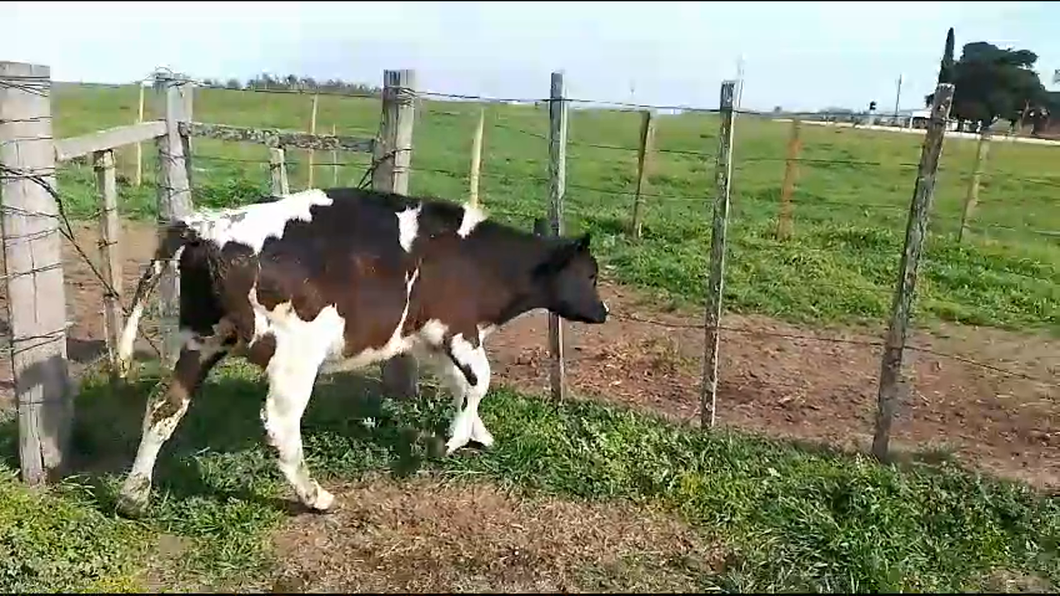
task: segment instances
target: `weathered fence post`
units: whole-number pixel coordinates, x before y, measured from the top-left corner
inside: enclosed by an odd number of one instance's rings
[[[332,186],[337,187],[339,178],[339,155],[337,150],[332,150],[331,154],[332,168]],[[331,131],[332,136],[337,136],[337,127],[333,123]]]
[[[44,483],[61,470],[69,442],[73,412],[73,388],[69,377],[66,343],[66,308],[57,199],[50,191],[55,189],[55,155],[53,145],[50,94],[51,89],[50,68],[46,66],[11,62],[0,62],[0,186],[3,204],[2,225],[12,366],[19,421],[19,454],[22,479],[31,484]]]
[[[190,134],[182,134],[178,128],[179,135],[182,147],[184,164],[189,192],[189,202],[194,208],[194,204],[191,198],[190,190],[194,185],[193,166],[194,155],[193,150],[193,140]],[[194,108],[193,110],[195,84],[191,81],[186,80],[182,81],[180,97],[183,104],[179,112],[182,116],[182,121],[189,122],[193,120]]]
[[[135,146],[136,150],[135,155],[135,166],[136,168],[134,180],[134,185],[139,188],[142,184],[143,170],[143,153],[142,142],[137,142]],[[145,93],[144,80],[138,81],[138,112],[137,123],[143,123],[144,119],[145,97]]]
[[[898,403],[903,354],[917,278],[919,261],[927,229],[946,126],[955,88],[947,82],[937,86],[932,105],[931,117],[923,143],[916,184],[909,212],[904,248],[900,264],[899,276],[892,307],[892,314],[881,363],[881,369],[872,453],[879,461],[886,461],[889,450],[890,431]]]
[[[631,227],[634,237],[640,240],[642,233],[643,203],[642,193],[647,184],[648,169],[654,148],[655,126],[652,110],[643,110],[638,153],[638,167],[635,198],[633,207]]]
[[[290,193],[288,176],[285,163],[285,150],[282,148],[274,147],[270,149],[270,164],[271,190],[272,194],[277,196],[286,195]]]
[[[313,188],[314,184],[315,156],[315,150],[309,148],[308,153],[308,167],[306,188]],[[317,127],[317,120],[319,100],[319,94],[315,93],[312,99],[312,103],[310,119],[310,134],[315,135]]]
[[[473,136],[471,154],[471,162],[469,176],[469,203],[476,206],[479,205],[479,193],[481,160],[483,143],[484,127],[484,108],[480,108],[478,122]]]
[[[385,70],[382,97],[381,133],[375,144],[373,156],[372,187],[377,190],[407,194],[413,142],[413,131],[415,103],[415,75],[413,70]],[[383,384],[389,395],[407,398],[418,396],[418,373],[415,358],[403,354],[388,361],[382,365]]]
[[[552,235],[559,235],[563,234],[563,200],[565,192],[566,154],[568,123],[568,106],[564,98],[564,78],[562,72],[552,72],[551,77],[551,86],[549,108],[550,125],[549,136],[549,173],[550,219]],[[554,313],[549,313],[548,322],[550,353],[551,357],[550,378],[552,397],[557,400],[563,400],[566,395],[564,348],[564,327],[562,319]]]
[[[707,291],[707,308],[705,316],[705,353],[701,401],[701,427],[714,427],[716,420],[716,403],[717,399],[720,328],[722,313],[727,224],[730,200],[734,130],[734,96],[737,82],[730,80],[722,82],[720,94],[720,123],[719,142],[715,170],[715,190],[711,244],[709,281]]]
[[[104,331],[110,374],[115,377],[118,373],[117,349],[122,331],[121,295],[122,291],[122,273],[119,249],[120,222],[117,204],[117,189],[114,150],[94,151],[93,161],[101,210],[99,218],[100,232],[99,248],[102,266],[101,273],[104,285],[103,308]]]
[[[791,131],[787,147],[787,154],[781,192],[776,234],[778,239],[783,240],[789,239],[793,231],[793,210],[792,197],[798,172],[798,160],[802,145],[800,138],[801,120],[796,116],[792,121]]]
[[[165,117],[166,134],[157,139],[159,162],[157,205],[159,228],[173,218],[186,216],[193,211],[190,188],[188,161],[185,149],[191,146],[182,139],[179,129],[179,122],[191,122],[191,101],[187,98],[192,92],[191,83],[175,79],[165,74],[160,74],[156,76],[155,89]],[[163,363],[170,366],[175,364],[180,349],[178,332],[179,298],[179,286],[174,263],[170,262],[164,267],[159,283],[160,309],[160,330],[163,337],[161,353]]]
[[[965,235],[968,231],[968,227],[974,210],[977,205],[979,197],[979,192],[983,163],[988,155],[990,144],[990,131],[985,126],[979,137],[972,175],[969,184],[963,208],[960,226],[958,233],[958,243],[962,242]]]

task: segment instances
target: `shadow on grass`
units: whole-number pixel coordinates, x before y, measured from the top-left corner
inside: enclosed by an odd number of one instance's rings
[[[245,372],[248,366],[240,362],[219,366],[196,395],[172,438],[164,446],[155,466],[152,502],[164,493],[168,499],[180,500],[203,497],[220,502],[234,499],[252,502],[292,513],[305,511],[297,500],[266,497],[254,486],[264,474],[287,486],[277,468],[275,452],[267,447],[259,413],[267,391],[263,380]],[[347,372],[320,377],[301,423],[309,470],[318,479],[329,477],[330,471],[314,463],[314,450],[335,448],[360,451],[355,467],[368,468],[364,452],[372,453],[371,464],[386,466],[396,476],[403,477],[418,471],[427,459],[441,455],[446,420],[441,416],[403,418],[388,403],[378,379]],[[148,395],[161,389],[158,375],[147,375],[112,385],[96,379],[85,383],[77,400],[68,477],[76,477],[92,486],[101,511],[113,511],[121,481],[131,466],[141,437],[141,426]],[[0,420],[0,460],[14,468],[18,467],[18,419]],[[222,482],[205,472],[201,458],[206,454],[212,459],[236,459],[239,463],[226,469],[227,481]],[[450,400],[435,400],[428,388],[421,403],[411,405],[415,413],[425,408],[434,414]],[[313,445],[315,435],[342,436],[342,444],[333,446]],[[409,403],[400,408],[408,415]],[[245,371],[231,374],[233,368]]]

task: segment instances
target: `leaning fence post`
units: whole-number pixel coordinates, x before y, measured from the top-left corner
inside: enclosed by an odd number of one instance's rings
[[[188,216],[193,210],[185,149],[191,146],[180,136],[179,123],[191,121],[189,94],[193,91],[190,84],[160,73],[156,78],[155,89],[165,117],[166,133],[157,140],[159,155],[159,177],[157,202],[159,229],[161,235],[164,225],[174,218]],[[171,366],[175,364],[180,349],[178,332],[179,299],[179,286],[174,262],[163,268],[159,283],[160,309],[160,330],[163,336],[162,349],[162,362]]]
[[[549,184],[551,232],[556,236],[563,234],[563,201],[565,190],[566,152],[568,121],[568,107],[564,97],[564,78],[562,72],[553,72],[551,76],[551,85],[549,111],[550,121],[549,144]],[[566,388],[564,350],[564,327],[562,319],[554,313],[549,313],[548,322],[550,353],[551,357],[550,378],[552,397],[558,401],[566,397]]]
[[[413,132],[415,101],[415,75],[413,70],[385,70],[384,75],[384,85],[382,95],[381,131],[373,152],[372,187],[377,190],[402,194],[408,194],[409,174],[413,144]],[[408,355],[400,355],[382,364],[383,383],[388,394],[401,397],[414,397],[418,395],[418,373],[415,359]]]
[[[317,122],[319,99],[319,93],[314,93],[312,100],[309,133],[315,136],[317,127]],[[308,158],[307,181],[306,188],[314,188],[315,150],[309,148],[308,153]]]
[[[656,121],[651,110],[643,110],[638,153],[638,164],[635,196],[632,214],[631,229],[634,237],[640,239],[642,235],[643,203],[643,193],[647,185],[648,172],[654,148],[655,126]]]
[[[927,230],[937,172],[942,151],[944,136],[955,87],[947,82],[937,86],[931,109],[931,117],[923,143],[916,184],[908,216],[905,243],[901,259],[899,277],[893,301],[891,318],[881,363],[878,402],[872,451],[874,456],[881,461],[886,461],[889,450],[890,431],[898,403],[903,354],[917,278],[919,261]]]
[[[791,131],[788,143],[785,169],[782,184],[776,232],[777,238],[783,240],[791,238],[793,225],[793,210],[792,197],[798,172],[798,160],[802,145],[800,138],[801,120],[796,116],[792,121]]]
[[[137,142],[135,145],[135,160],[136,168],[134,181],[134,185],[139,188],[142,184],[143,170],[143,142]],[[138,112],[137,123],[143,123],[144,119],[145,95],[144,80],[138,81]]]
[[[93,159],[101,210],[99,215],[100,235],[99,249],[102,266],[101,274],[104,285],[103,308],[104,331],[110,373],[113,377],[118,374],[117,348],[122,330],[121,298],[122,290],[122,271],[118,243],[121,229],[117,204],[117,189],[114,154],[113,149],[94,152]]]
[[[49,66],[0,61],[0,193],[3,203],[2,228],[12,366],[18,412],[20,469],[23,480],[33,485],[46,482],[62,469],[69,441],[73,414],[73,391],[68,370],[66,340],[66,308],[57,198],[53,193],[56,185],[50,97],[51,82]]]
[[[480,176],[484,129],[484,119],[485,109],[480,106],[477,125],[473,136],[471,154],[471,162],[469,174],[469,196],[468,201],[470,205],[479,206],[479,196]]]
[[[716,420],[716,407],[718,383],[718,362],[724,276],[727,224],[730,200],[734,130],[734,96],[737,82],[729,80],[722,83],[720,94],[720,120],[719,143],[715,169],[715,194],[714,198],[707,308],[705,318],[705,353],[701,401],[701,427],[714,427]]]
[[[984,162],[989,151],[991,137],[989,129],[984,127],[979,137],[972,174],[967,191],[958,234],[958,243],[962,242],[968,230],[972,215],[978,203],[981,177]]]

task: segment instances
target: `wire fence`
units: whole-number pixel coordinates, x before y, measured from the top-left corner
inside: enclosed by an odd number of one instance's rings
[[[802,125],[800,140],[771,114],[737,109],[731,222],[731,271],[724,301],[740,310],[817,323],[833,318],[882,319],[888,306],[918,166],[916,141],[903,134]],[[567,177],[563,211],[567,229],[592,230],[607,277],[697,302],[704,298],[720,109],[564,98],[572,107],[567,142]],[[927,323],[934,319],[1012,326],[1025,323],[1057,325],[1060,230],[1060,170],[1048,169],[1057,149],[1000,143],[985,170],[975,155],[975,143],[951,138],[945,148],[955,157],[943,160],[924,264],[926,307],[915,313]],[[490,214],[522,227],[546,213],[548,192],[548,98],[494,98],[419,90],[410,191],[461,199],[468,191],[471,135],[479,109],[485,110],[485,148],[481,168],[482,201]],[[378,94],[260,89],[234,91],[198,90],[195,100],[195,121],[305,130],[313,119],[318,131],[379,137]],[[271,191],[268,148],[195,138],[192,143],[190,176],[197,206],[217,207],[250,201]],[[89,252],[78,244],[71,220],[98,218],[92,169],[78,160],[58,170],[58,188],[44,175],[31,180],[46,187],[58,206],[59,231],[106,295],[114,294]],[[367,155],[290,150],[284,163],[294,189],[306,186],[313,169],[317,185],[365,185],[376,162]],[[966,353],[907,342],[905,349],[1032,384],[1052,394],[1059,388],[1057,363],[985,361],[970,343]],[[721,325],[719,331],[752,339],[777,338],[796,344],[813,342],[869,350],[876,358],[886,343],[867,332],[852,338],[836,331],[782,332],[759,325]],[[137,164],[119,163],[123,214],[152,217],[158,183],[132,184],[131,164],[150,172],[161,168],[152,150]],[[614,318],[664,335],[672,330],[705,331],[708,325],[684,317],[613,311]],[[795,235],[785,241],[774,234],[784,193],[794,208]],[[657,122],[656,145],[648,148],[638,136],[641,111],[652,111]],[[631,205],[644,201],[643,236],[631,237]],[[975,219],[970,218],[966,198],[973,178],[979,186]],[[1003,293],[974,289],[977,275],[1003,288]],[[806,391],[805,380],[772,378],[770,382]],[[267,115],[248,109],[256,95],[271,105]],[[785,114],[785,119],[828,118],[819,113]],[[234,94],[240,99],[211,102],[217,93]],[[4,166],[4,180],[27,175]],[[143,121],[161,118],[146,108]],[[976,234],[971,240],[958,238],[962,230]],[[991,318],[990,309],[1011,311]]]

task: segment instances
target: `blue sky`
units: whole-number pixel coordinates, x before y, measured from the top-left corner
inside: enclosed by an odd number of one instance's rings
[[[514,97],[546,97],[551,70],[565,70],[569,97],[629,101],[632,82],[635,102],[716,106],[720,81],[735,76],[737,57],[744,55],[746,77],[743,106],[756,109],[814,109],[830,106],[862,108],[874,98],[883,112],[893,110],[896,78],[903,73],[902,108],[921,107],[922,97],[932,89],[947,27],[955,26],[958,52],[964,43],[982,40],[1030,49],[1039,54],[1038,71],[1050,89],[1053,70],[1060,68],[1060,38],[1054,28],[1060,21],[1060,2],[723,2],[584,3],[572,2],[302,3],[152,2],[124,3],[0,2],[0,13],[9,26],[0,40],[1,59],[50,64],[55,79],[121,83],[134,80],[162,65],[200,77],[246,76],[265,71],[378,82],[383,68],[416,68],[419,87],[435,91]]]

